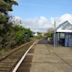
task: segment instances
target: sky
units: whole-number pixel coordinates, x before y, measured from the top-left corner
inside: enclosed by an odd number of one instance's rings
[[[72,4],[72,0],[17,0],[17,1],[19,5],[17,6],[13,6],[13,10],[12,15],[17,16],[18,16],[24,20],[26,20],[25,22],[25,24],[27,20],[28,24],[29,25],[30,24],[29,21],[31,22],[32,20],[32,22],[38,19],[41,21],[41,19],[44,23],[46,20],[44,19],[48,19],[48,20],[49,21],[49,19],[50,19],[54,17],[58,17],[64,14],[72,14],[72,6],[71,8]],[[51,23],[49,22],[48,22],[46,23],[46,27],[48,23]],[[40,22],[37,24],[38,25]],[[41,23],[43,26],[42,22]]]
[[[13,9],[14,9],[13,14],[13,15],[22,17],[24,19],[33,18],[41,16],[49,17],[47,18],[59,16],[65,13],[72,13],[72,6],[71,8],[72,4],[72,0],[17,0],[17,1],[19,5],[18,6],[14,6]]]

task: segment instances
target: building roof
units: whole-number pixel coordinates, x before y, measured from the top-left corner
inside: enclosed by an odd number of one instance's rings
[[[56,32],[68,32],[66,33],[71,32],[72,32],[72,23],[68,22],[70,21],[66,21],[62,23],[56,28]]]

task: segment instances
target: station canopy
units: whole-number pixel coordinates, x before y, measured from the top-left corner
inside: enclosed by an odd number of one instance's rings
[[[63,32],[72,33],[72,23],[68,22],[70,21],[66,21],[60,24],[59,25],[56,29],[56,32]]]

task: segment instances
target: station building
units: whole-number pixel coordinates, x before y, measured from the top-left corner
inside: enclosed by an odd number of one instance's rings
[[[60,24],[59,25],[55,30],[55,34],[54,41],[55,39],[54,43],[55,41],[55,45],[59,45],[60,44],[66,47],[72,47],[72,23],[68,22],[70,21],[66,21]]]

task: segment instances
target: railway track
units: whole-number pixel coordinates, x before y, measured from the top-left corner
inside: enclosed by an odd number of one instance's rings
[[[44,64],[48,64],[47,63],[52,65],[53,64],[58,68],[62,68],[60,67],[59,66],[60,65],[62,65],[63,69],[64,68],[63,72],[66,72],[67,69],[68,72],[72,72],[72,65],[69,63],[67,61],[54,51],[52,46],[50,45],[49,44],[48,49],[45,44],[46,44],[45,41],[43,45],[43,42],[36,41],[36,42],[33,43],[33,42],[28,45],[30,46],[26,45],[23,49],[23,47],[17,50],[12,53],[10,54],[12,55],[6,56],[8,57],[0,61],[0,72],[30,72],[31,68],[33,67],[32,64],[33,63],[37,64],[35,63],[39,64],[37,63],[41,64],[39,63]],[[38,59],[37,62],[35,59],[34,63],[32,60],[36,57],[34,57],[35,52],[37,52],[36,50],[40,50],[38,52],[38,57],[39,57],[39,53],[41,55],[40,53],[39,52],[44,53],[43,56],[43,57],[42,56],[40,56],[42,58],[44,57],[46,54],[47,59],[42,59],[41,58],[41,62],[40,59],[38,63]],[[51,59],[52,58],[54,58],[54,61]],[[33,44],[33,45],[30,44],[34,43]],[[42,52],[44,51],[46,51],[46,52]],[[48,58],[49,56],[50,58],[50,59]],[[58,65],[58,67],[57,66],[56,65]],[[35,45],[36,44],[38,45]],[[43,51],[42,50],[43,48]]]
[[[16,65],[23,55],[29,48],[33,43],[33,42],[34,41],[30,42],[15,50],[2,59],[0,61],[0,72],[12,72],[12,71]]]
[[[47,54],[48,54],[48,57],[49,55],[51,56],[52,54],[55,58],[54,58],[55,59],[56,57],[57,61],[54,60],[54,61],[51,60],[49,61],[49,60],[48,61],[43,61],[43,62],[41,61],[41,62],[36,61],[38,62],[34,61],[34,62],[32,61],[33,60],[34,51],[36,47],[32,48],[27,54],[25,58],[19,67],[16,72],[30,72],[32,67],[32,63],[35,63],[36,64],[37,63],[37,64],[44,64],[45,63],[45,64],[47,63],[52,65],[52,64],[56,64],[56,65],[59,64],[62,65],[63,68],[65,68],[63,69],[63,72],[66,72],[66,69],[68,72],[72,72],[72,65],[69,63],[55,52],[53,51],[53,47],[50,45],[48,47],[47,50],[48,50],[48,53]],[[40,45],[44,43],[44,45],[48,43],[40,41],[39,43]],[[59,68],[61,68],[60,66]],[[34,69],[32,71],[33,72]],[[59,70],[58,72],[60,72]],[[36,71],[39,72],[39,71]],[[55,72],[53,71],[53,72]],[[51,55],[50,55],[51,54]],[[54,61],[55,61],[55,62]],[[58,67],[57,67],[58,68]],[[64,70],[65,69],[65,70]],[[48,71],[47,71],[48,72]]]
[[[28,53],[23,61],[19,67],[16,72],[29,72],[30,70],[31,65],[33,56],[34,50],[34,48],[32,48]]]

